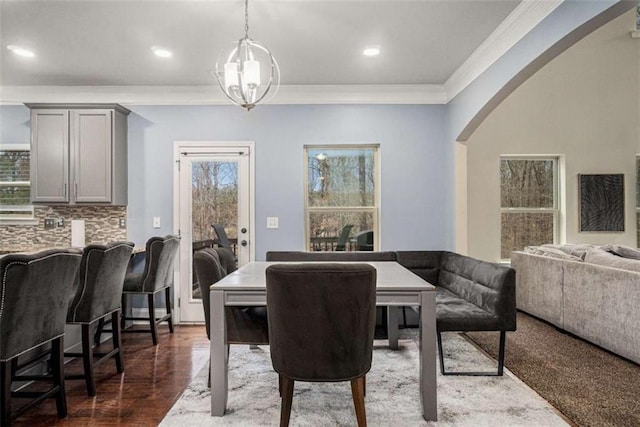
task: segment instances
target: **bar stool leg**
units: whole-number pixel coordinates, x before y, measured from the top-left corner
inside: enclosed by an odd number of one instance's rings
[[[83,355],[84,373],[88,396],[95,396],[96,390],[93,368],[94,364],[92,343],[90,331],[90,324],[82,324],[82,341]]]
[[[153,345],[157,345],[157,332],[155,316],[155,307],[154,298],[155,294],[151,293],[152,294],[148,294],[149,319],[152,337]]]
[[[112,328],[113,344],[114,349],[117,349],[117,353],[115,355],[116,368],[118,373],[124,372],[124,364],[122,355],[121,340],[121,335],[120,330],[118,324],[119,324],[120,310],[117,310],[111,314],[111,322],[113,326]]]
[[[126,305],[127,301],[127,294],[123,294],[122,296],[121,307],[121,311],[120,330],[124,330],[126,326],[126,320],[125,318],[127,313],[127,309]]]
[[[56,403],[58,415],[59,418],[64,418],[67,414],[66,394],[64,376],[64,352],[63,337],[52,340],[52,344],[51,363],[54,386],[58,386],[58,391],[56,397]],[[91,342],[89,340],[90,334],[86,333],[87,342]]]
[[[0,404],[0,424],[5,425],[10,425],[11,419],[11,395],[12,361],[4,361],[0,363],[0,389],[1,393]]]
[[[168,318],[167,320],[169,328],[170,333],[173,333],[174,331],[172,319],[172,312],[170,294],[171,289],[172,288],[169,287],[165,288],[165,302],[166,310]]]

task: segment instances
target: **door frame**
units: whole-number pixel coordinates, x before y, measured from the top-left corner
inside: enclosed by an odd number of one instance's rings
[[[173,158],[174,162],[173,197],[173,228],[175,234],[180,235],[180,166],[181,152],[190,148],[200,151],[209,150],[214,153],[216,149],[227,148],[239,149],[247,150],[249,158],[249,225],[251,232],[251,238],[249,254],[249,262],[255,261],[255,238],[256,234],[255,225],[255,141],[208,141],[174,141]],[[181,308],[178,302],[180,301],[181,269],[182,261],[180,260],[177,267],[174,271],[174,283],[179,285],[173,287],[175,323],[182,323],[181,318]],[[183,243],[181,242],[181,253]]]

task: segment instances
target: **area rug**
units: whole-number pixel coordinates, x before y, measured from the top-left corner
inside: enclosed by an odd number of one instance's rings
[[[567,426],[555,409],[508,371],[501,377],[438,376],[438,423],[426,422],[422,419],[418,383],[419,369],[417,335],[416,330],[402,330],[399,351],[386,348],[386,341],[375,341],[372,369],[367,376],[367,391],[365,402],[368,424],[372,426],[436,426]],[[229,368],[229,394],[225,417],[210,417],[210,393],[207,387],[207,364],[161,422],[160,426],[275,426],[279,424],[280,406],[276,373],[272,370],[268,346],[251,349],[247,346],[231,346]],[[331,426],[356,424],[349,383],[295,383],[290,426]],[[495,368],[495,362],[466,339],[455,333],[443,334],[446,370],[490,370]]]

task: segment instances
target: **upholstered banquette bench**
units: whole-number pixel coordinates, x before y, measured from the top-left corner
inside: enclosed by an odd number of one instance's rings
[[[500,337],[497,375],[503,375],[506,331],[516,331],[516,311],[515,270],[506,266],[488,262],[446,251],[396,251],[397,262],[425,280],[436,286],[436,309],[438,345],[442,375],[484,375],[490,373],[478,372],[447,372],[444,368],[441,333],[449,331],[463,332],[478,331],[500,331]]]
[[[496,331],[500,332],[498,364],[497,375],[503,375],[506,331],[516,331],[516,310],[515,271],[507,266],[488,262],[446,251],[327,252],[271,251],[266,254],[266,261],[395,261],[430,283],[436,286],[436,307],[437,333],[441,372],[445,375],[479,375],[490,374],[483,372],[445,372],[441,336],[442,332]],[[397,319],[388,321],[390,329],[397,324]],[[393,310],[389,317],[398,315]],[[393,336],[394,331],[390,330],[388,335]]]

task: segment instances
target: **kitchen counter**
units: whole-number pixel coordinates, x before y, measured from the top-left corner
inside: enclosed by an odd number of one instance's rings
[[[50,249],[65,249],[72,248],[72,246],[60,246],[40,245],[18,246],[14,246],[10,245],[0,247],[0,255],[5,255],[13,253],[31,253],[38,252]],[[146,248],[143,246],[135,246],[133,252],[134,254],[138,253],[145,252]],[[74,247],[77,249],[82,249],[82,247]]]

